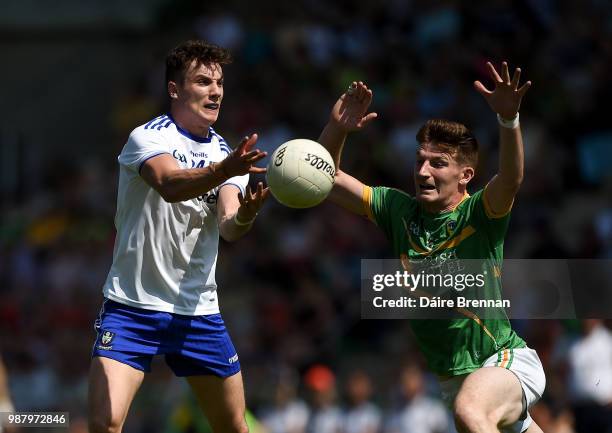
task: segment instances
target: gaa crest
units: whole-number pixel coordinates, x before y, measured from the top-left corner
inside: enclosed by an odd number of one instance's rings
[[[446,226],[447,228],[447,233],[448,235],[452,235],[457,225],[457,221],[455,220],[452,220],[448,221]]]
[[[418,224],[414,221],[411,221],[409,226],[409,230],[411,231],[413,235],[418,236],[419,236],[419,232],[420,232]]]
[[[107,345],[111,343],[115,335],[113,332],[108,331],[104,331],[101,338],[101,342],[103,345]]]

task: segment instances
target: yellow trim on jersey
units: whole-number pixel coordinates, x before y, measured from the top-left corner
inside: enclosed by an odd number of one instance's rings
[[[463,203],[466,199],[470,197],[470,194],[466,191],[465,191],[463,196],[460,202],[456,204],[453,208],[450,209],[451,212],[455,211],[456,208]]]
[[[442,244],[441,249],[446,249],[450,248],[455,247],[464,240],[476,232],[476,231],[471,225],[467,225],[458,235]]]
[[[493,269],[494,275],[496,278],[500,278],[501,276],[502,275],[500,266],[496,265],[493,265]]]
[[[487,189],[489,185],[488,183],[484,189],[482,196],[483,206],[484,204],[485,212],[486,216],[490,219],[498,219],[503,217],[507,215],[511,211],[514,201],[512,201],[506,211],[500,213],[493,211],[491,207],[487,198]]]
[[[412,272],[412,266],[408,257],[409,256],[403,253],[401,254],[400,255],[400,260],[401,264],[405,271],[410,272]]]
[[[476,314],[464,308],[460,307],[455,307],[454,310],[465,316],[470,319],[474,320],[493,341],[496,348],[498,347],[498,343],[494,336],[491,332],[482,321]],[[414,288],[410,288],[409,295],[426,297],[431,299],[433,296],[426,292],[422,290]],[[409,261],[406,256],[402,254],[400,257],[400,261],[405,271],[409,272],[411,271]]]
[[[362,198],[365,216],[366,215],[371,221],[376,222],[374,217],[372,213],[372,189],[370,186],[364,185],[362,192]]]
[[[479,325],[488,336],[492,339],[494,343],[496,348],[498,347],[497,341],[493,335],[490,331],[478,316],[474,313],[464,308],[457,307],[455,310],[473,320]]]

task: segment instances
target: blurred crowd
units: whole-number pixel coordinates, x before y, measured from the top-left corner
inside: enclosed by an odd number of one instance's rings
[[[88,358],[94,337],[93,322],[102,303],[101,288],[112,260],[118,155],[130,130],[166,110],[163,70],[164,52],[183,39],[197,37],[232,49],[236,62],[226,67],[225,101],[215,129],[233,144],[247,133],[258,132],[260,148],[270,151],[291,137],[317,138],[336,99],[352,80],[365,80],[374,92],[373,109],[380,117],[365,130],[348,138],[342,168],[366,183],[413,190],[411,177],[417,130],[426,118],[439,117],[462,121],[475,132],[480,144],[480,163],[472,191],[483,186],[497,168],[497,124],[493,113],[471,85],[476,78],[490,84],[484,65],[487,60],[522,67],[523,77],[535,83],[520,108],[526,155],[525,180],[515,204],[505,247],[506,258],[612,259],[612,132],[606,103],[612,99],[608,76],[612,76],[612,7],[607,1],[499,0],[461,3],[439,0],[362,2],[305,0],[294,2],[265,1],[244,8],[235,0],[220,8],[189,0],[159,6],[156,38],[135,35],[141,51],[110,37],[104,44],[120,58],[132,56],[131,70],[123,75],[102,120],[109,142],[83,151],[84,142],[62,143],[82,152],[81,159],[56,155],[32,181],[27,163],[14,182],[2,184],[0,223],[0,351],[8,372],[8,384],[16,410],[58,410],[71,412],[71,431],[85,431]],[[270,199],[249,235],[234,244],[222,243],[217,270],[221,310],[241,359],[252,428],[273,433],[366,433],[453,432],[452,419],[440,401],[435,380],[426,371],[406,321],[360,320],[360,259],[392,257],[385,239],[374,225],[328,204],[302,211],[287,209]],[[593,320],[520,320],[513,327],[541,357],[547,376],[547,391],[532,415],[547,433],[592,433],[612,431],[612,338],[609,321]],[[126,424],[125,432],[206,431],[184,385],[160,361],[146,380]]]

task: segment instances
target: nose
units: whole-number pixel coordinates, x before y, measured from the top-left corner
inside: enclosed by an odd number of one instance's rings
[[[213,82],[210,86],[210,91],[209,93],[210,99],[215,101],[219,99],[222,95],[222,87],[220,86],[215,82]]]
[[[424,161],[424,162],[419,165],[421,166],[417,166],[417,174],[419,178],[428,179],[426,178],[430,177],[429,170],[429,165],[427,161]]]

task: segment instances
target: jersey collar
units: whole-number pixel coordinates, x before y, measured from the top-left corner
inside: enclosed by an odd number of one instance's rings
[[[212,129],[210,126],[208,129],[208,137],[203,137],[192,134],[188,131],[180,127],[173,118],[169,112],[168,115],[169,118],[174,124],[178,132],[182,135],[194,141],[201,143],[210,143],[212,139]]]
[[[433,213],[426,211],[421,203],[419,203],[419,209],[420,209],[422,213],[436,217],[446,215],[451,213],[455,211],[466,199],[470,197],[466,190],[461,200],[454,206],[450,209],[437,213]]]

